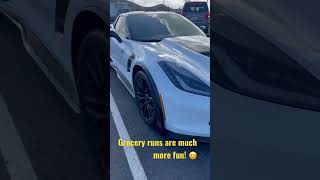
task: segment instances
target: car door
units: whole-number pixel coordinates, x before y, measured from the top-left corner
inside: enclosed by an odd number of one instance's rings
[[[29,0],[27,1],[19,0],[20,2],[19,3],[22,11],[25,24],[29,26],[34,34],[44,42],[48,44],[47,42],[53,35],[55,23],[55,14],[56,0],[52,0],[45,1],[39,0]],[[68,1],[66,0],[57,0],[58,1]]]
[[[113,64],[117,65],[121,62],[119,62],[121,52],[120,47],[120,42],[115,38],[111,37],[110,40],[110,53],[111,59],[113,62]],[[110,31],[115,31],[117,34],[117,30],[116,32],[115,27],[121,27],[121,22],[119,22],[119,20],[121,17],[121,16],[117,18],[113,24],[110,29]],[[121,36],[120,37],[121,39]]]
[[[317,19],[319,15],[317,9],[319,2],[308,3],[300,1],[282,0],[256,1],[252,0],[244,1],[214,0],[213,5],[213,49],[215,60],[212,66],[213,75],[214,107],[213,119],[215,119],[216,138],[214,154],[214,179],[232,180],[237,179],[255,180],[280,179],[320,179],[319,169],[320,155],[320,145],[319,141],[320,135],[320,81],[319,54],[314,51],[318,42]]]
[[[120,70],[122,74],[126,74],[127,72],[127,63],[129,58],[132,54],[132,51],[129,44],[128,35],[125,19],[125,17],[124,16],[120,16],[116,22],[114,26],[114,29],[117,34],[121,37],[122,41],[121,43],[116,40],[115,38],[111,38],[111,44],[112,42],[111,49],[111,57],[114,58],[116,64],[118,69]]]

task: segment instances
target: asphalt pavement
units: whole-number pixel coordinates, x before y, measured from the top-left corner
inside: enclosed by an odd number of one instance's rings
[[[3,129],[0,132],[0,154],[0,180],[16,180],[19,173],[32,174],[39,180],[65,180],[69,179],[86,180],[104,179],[100,168],[95,146],[100,137],[99,127],[90,127],[87,122],[74,113],[54,87],[48,80],[24,48],[19,31],[7,18],[0,14],[0,123]]]
[[[147,179],[154,180],[162,180],[166,179],[179,180],[206,180],[210,179],[210,144],[204,143],[198,143],[198,147],[146,147],[142,148],[136,147],[134,149],[138,157],[139,164],[142,166],[144,172],[130,170],[129,160],[132,166],[136,166],[136,160],[133,164],[128,158],[132,158],[132,154],[126,155],[123,148],[118,146],[118,142],[119,134],[123,134],[123,128],[115,128],[115,121],[120,121],[119,117],[115,116],[113,111],[112,113],[111,122],[110,130],[111,144],[110,143],[111,151],[110,157],[111,159],[111,179],[115,180],[124,178],[129,180],[138,175],[145,174]],[[110,106],[116,106],[119,112],[126,130],[132,141],[133,140],[159,140],[163,141],[167,140],[165,137],[161,136],[157,130],[149,126],[144,122],[139,113],[133,98],[125,88],[118,78],[114,69],[110,67],[110,82],[111,94],[116,104],[111,103]],[[191,160],[188,158],[184,160],[176,160],[172,159],[166,160],[153,160],[153,153],[173,153],[174,151],[178,152],[182,152],[186,151],[187,153],[194,151],[198,154],[198,158],[195,160]]]

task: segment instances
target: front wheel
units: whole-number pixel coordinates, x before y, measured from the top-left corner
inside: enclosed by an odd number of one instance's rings
[[[95,152],[94,153],[98,160],[103,172],[107,172],[109,162],[108,157],[108,147],[109,124],[107,120],[108,118],[109,101],[108,92],[109,86],[107,72],[108,63],[107,60],[108,42],[106,33],[101,30],[94,30],[86,35],[80,46],[78,57],[78,65],[76,79],[80,104],[81,117],[87,121],[91,133],[98,134],[99,137],[92,140]]]
[[[143,71],[138,71],[134,77],[134,82],[135,100],[140,114],[142,118],[148,125],[153,125],[151,126],[157,125],[157,126],[162,134],[164,131],[164,125],[163,118],[161,115],[161,111],[158,94],[156,89],[152,86],[152,82],[151,82]]]

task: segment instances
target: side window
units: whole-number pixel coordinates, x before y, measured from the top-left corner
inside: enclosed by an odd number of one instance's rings
[[[116,23],[115,30],[118,34],[119,36],[123,38],[127,38],[128,36],[127,30],[125,22],[125,18],[120,16]]]

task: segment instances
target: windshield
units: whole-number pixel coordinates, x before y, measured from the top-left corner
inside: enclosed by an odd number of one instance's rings
[[[131,39],[136,41],[151,42],[155,42],[160,41],[165,38],[171,37],[186,36],[196,36],[194,35],[206,36],[201,30],[190,22],[180,15],[172,13],[166,13],[168,14],[162,13],[153,14],[148,14],[131,15],[127,17],[127,24]]]

